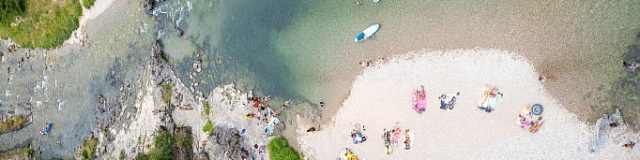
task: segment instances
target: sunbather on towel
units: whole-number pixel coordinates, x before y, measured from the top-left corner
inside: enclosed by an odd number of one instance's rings
[[[537,121],[535,121],[531,127],[530,126],[529,130],[531,133],[536,133],[541,127],[544,122],[542,119],[542,117],[539,117]]]
[[[458,94],[459,96],[459,92],[455,93],[457,94],[443,94],[439,97],[440,103],[440,109],[444,109],[445,110],[447,109],[452,110],[455,106],[457,99]]]

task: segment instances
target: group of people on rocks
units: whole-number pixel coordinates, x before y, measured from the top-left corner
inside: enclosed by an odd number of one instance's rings
[[[245,115],[245,119],[250,120],[254,118],[258,120],[258,121],[262,123],[266,123],[266,125],[264,129],[264,133],[268,135],[272,134],[274,129],[275,125],[279,123],[279,119],[276,117],[279,116],[280,112],[275,111],[272,109],[267,105],[270,99],[270,96],[265,96],[263,97],[253,97],[249,98],[250,102],[250,106],[254,109],[255,109],[255,112],[252,112]],[[284,105],[288,106],[288,102]]]

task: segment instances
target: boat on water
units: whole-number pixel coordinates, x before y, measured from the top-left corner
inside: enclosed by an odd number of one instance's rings
[[[381,25],[376,23],[368,27],[357,35],[355,39],[355,42],[359,42],[364,40],[370,37],[376,33],[379,30],[380,26]]]
[[[40,130],[40,133],[43,135],[48,135],[50,133],[52,126],[53,125],[49,122],[47,122],[45,126]]]

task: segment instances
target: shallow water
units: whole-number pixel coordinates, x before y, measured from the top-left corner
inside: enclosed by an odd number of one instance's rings
[[[118,93],[121,85],[128,82],[132,88],[138,87],[135,78],[141,70],[147,59],[150,47],[153,41],[153,32],[144,31],[143,23],[153,25],[151,20],[139,8],[139,2],[131,0],[116,2],[102,16],[87,24],[86,30],[89,37],[84,47],[77,45],[69,45],[46,52],[47,56],[42,58],[46,51],[41,50],[33,51],[37,56],[26,61],[20,71],[12,71],[12,80],[8,81],[3,77],[8,77],[7,69],[16,70],[17,61],[25,54],[17,54],[5,55],[6,61],[0,63],[2,81],[0,81],[0,88],[12,91],[12,96],[0,96],[3,101],[3,105],[12,105],[16,108],[30,108],[33,112],[33,123],[25,128],[18,131],[0,135],[0,150],[5,150],[32,139],[33,146],[37,155],[42,158],[65,157],[72,157],[76,149],[95,127],[95,114],[96,98],[100,95],[107,97],[112,97]],[[53,125],[50,136],[42,136],[39,132],[46,122],[51,122]],[[55,143],[61,139],[61,146]],[[19,52],[28,51],[24,49]]]
[[[496,48],[519,53],[530,59],[540,73],[554,76],[555,80],[546,84],[551,93],[570,109],[586,119],[592,119],[612,110],[610,106],[601,102],[609,100],[608,90],[620,74],[620,57],[634,40],[636,32],[640,31],[640,3],[636,1],[620,1],[608,3],[563,1],[559,2],[520,2],[514,3],[492,2],[448,2],[412,0],[408,1],[383,1],[379,3],[364,0],[362,5],[354,5],[352,1],[337,0],[292,2],[275,0],[269,1],[252,1],[248,0],[232,1],[196,1],[186,21],[187,25],[186,34],[192,46],[203,49],[206,54],[206,68],[201,81],[214,81],[200,87],[204,90],[221,83],[236,82],[245,84],[267,94],[298,97],[313,102],[326,101],[330,107],[337,107],[349,93],[351,82],[361,69],[357,62],[396,55],[422,49],[439,50],[482,48]],[[380,23],[382,27],[373,40],[354,44],[353,39],[357,33],[373,23]]]

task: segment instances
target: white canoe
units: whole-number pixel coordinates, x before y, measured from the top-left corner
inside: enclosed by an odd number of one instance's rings
[[[363,40],[368,38],[374,34],[379,30],[380,26],[380,24],[373,24],[358,34],[356,38],[355,37],[355,42],[358,42],[363,41]]]

